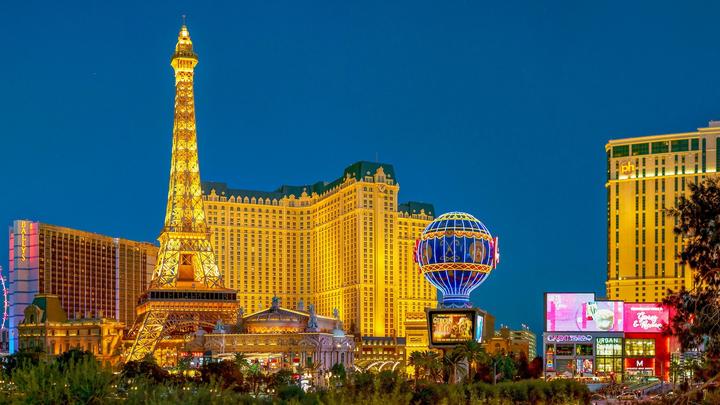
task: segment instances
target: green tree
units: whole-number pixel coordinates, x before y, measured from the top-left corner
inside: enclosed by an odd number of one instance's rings
[[[282,368],[271,375],[269,379],[268,384],[269,388],[278,389],[285,386],[292,385],[293,379],[292,380],[293,372],[286,368]]]
[[[65,364],[64,369],[58,365],[60,370],[64,375],[70,398],[70,403],[77,404],[107,404],[109,399],[115,395],[114,385],[116,378],[110,370],[104,367],[92,356],[85,355],[76,360],[72,360]]]
[[[344,365],[341,363],[335,363],[330,369],[331,376],[331,380],[334,386],[341,386],[345,383],[347,375]]]
[[[409,365],[413,367],[413,372],[414,386],[417,386],[418,382],[420,376],[423,371],[423,361],[424,357],[423,352],[419,351],[414,351],[410,354],[409,361]]]
[[[234,362],[235,361],[226,360],[218,362],[211,362],[204,365],[200,368],[201,376],[201,380],[206,383],[213,381],[218,381],[224,390],[235,386],[242,386],[243,382],[243,376],[236,366]]]
[[[676,207],[668,211],[676,220],[674,232],[682,238],[683,248],[679,256],[682,264],[690,267],[693,271],[694,288],[690,290],[684,288],[674,293],[670,291],[664,303],[676,309],[666,332],[677,337],[683,351],[703,350],[708,361],[704,362],[705,375],[717,376],[720,371],[720,318],[720,244],[720,178],[709,178],[698,184],[689,183],[689,197],[681,196]]]
[[[235,353],[233,362],[234,361],[235,365],[239,370],[240,372],[244,372],[249,366],[250,364],[247,358],[244,353]]]
[[[457,349],[453,349],[446,352],[442,358],[443,370],[449,383],[457,383],[459,379],[459,373],[465,370],[467,360],[463,351]]]
[[[424,365],[425,363],[425,368],[430,378],[433,382],[437,382],[441,379],[443,370],[442,359],[438,353],[433,351],[426,351],[425,354]]]
[[[490,359],[481,344],[474,340],[470,340],[456,348],[461,352],[468,362],[468,381],[473,382],[479,370],[479,367],[484,364],[486,365],[489,363]]]
[[[13,370],[26,366],[34,366],[39,364],[43,355],[45,354],[44,351],[34,346],[33,348],[21,349],[15,353],[7,357],[3,365],[3,371],[8,376],[12,376]]]
[[[125,379],[130,379],[130,380],[138,378],[148,379],[156,383],[162,382],[168,379],[169,375],[167,371],[164,370],[155,363],[147,361],[147,358],[139,361],[131,361],[124,364],[120,375]]]
[[[71,348],[71,349],[61,354],[56,357],[56,361],[59,366],[61,371],[65,370],[72,364],[80,362],[86,359],[96,360],[93,353],[89,351],[78,349],[80,348]]]

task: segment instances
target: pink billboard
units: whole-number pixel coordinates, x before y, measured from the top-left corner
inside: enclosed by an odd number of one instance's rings
[[[546,330],[550,332],[623,332],[623,301],[595,301],[594,293],[546,293]]]
[[[661,333],[664,326],[668,324],[670,315],[668,308],[656,303],[625,303],[624,310],[625,325],[624,332],[653,333]]]

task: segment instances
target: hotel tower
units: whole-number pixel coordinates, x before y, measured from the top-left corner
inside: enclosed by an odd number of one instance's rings
[[[415,241],[436,213],[431,204],[398,202],[399,185],[392,165],[372,162],[357,162],[345,168],[341,176],[332,181],[299,186],[282,186],[271,192],[241,190],[229,188],[226,183],[203,182],[203,196],[214,249],[227,286],[237,290],[241,307],[252,312],[268,306],[273,296],[277,295],[286,307],[296,307],[301,299],[304,304],[314,303],[319,314],[330,314],[337,308],[346,329],[358,337],[404,337],[407,314],[424,313],[425,307],[437,307],[437,294],[435,288],[423,278],[413,260]]]
[[[608,299],[636,302],[657,302],[664,298],[668,289],[675,291],[683,286],[692,288],[692,274],[689,268],[679,263],[677,257],[682,247],[681,241],[673,232],[675,219],[667,215],[665,210],[676,206],[679,197],[688,194],[688,186],[716,173],[720,156],[720,122],[712,121],[707,128],[700,128],[694,132],[649,136],[612,140],[606,145],[607,161],[607,279],[606,286]]]
[[[62,308],[71,319],[101,316],[117,319],[128,327],[136,320],[135,308],[139,297],[148,286],[157,256],[157,247],[149,243],[139,242],[28,220],[15,220],[9,230],[9,282],[8,289],[9,311],[10,353],[18,349],[17,325],[22,321],[26,307],[32,304],[36,294],[51,294],[59,296]]]

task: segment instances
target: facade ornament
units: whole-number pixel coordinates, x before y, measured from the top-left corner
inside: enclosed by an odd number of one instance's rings
[[[274,295],[271,301],[271,308],[273,311],[277,311],[279,308],[281,299],[275,295]]]
[[[317,314],[316,316],[314,304],[310,304],[309,307],[309,313],[310,315],[307,326],[307,331],[310,332],[314,332],[318,330],[319,329],[318,325]]]
[[[305,307],[303,299],[301,298],[298,303],[297,306],[297,310],[300,311],[305,311]]]
[[[213,333],[225,333],[225,328],[223,323],[221,319],[218,319],[213,330]]]

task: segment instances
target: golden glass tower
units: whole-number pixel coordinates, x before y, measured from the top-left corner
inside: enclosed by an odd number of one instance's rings
[[[203,182],[205,204],[213,246],[218,255],[218,262],[229,287],[237,289],[240,305],[252,312],[267,306],[275,293],[291,308],[299,302],[314,303],[319,314],[330,314],[338,307],[345,328],[356,336],[381,337],[404,337],[407,313],[424,313],[425,307],[437,307],[437,293],[435,288],[423,278],[413,260],[414,243],[434,215],[433,205],[413,202],[398,204],[399,185],[392,165],[373,162],[357,162],[347,167],[339,178],[329,183],[323,182],[301,186],[283,186],[271,192],[230,189],[226,183]]]
[[[176,48],[170,63],[175,71],[176,90],[172,154],[168,199],[164,227],[159,238],[160,245],[156,267],[147,292],[141,296],[137,309],[138,318],[129,336],[135,340],[125,357],[126,361],[138,360],[153,352],[159,340],[165,336],[186,334],[201,326],[212,326],[219,320],[228,323],[235,322],[237,313],[236,292],[225,288],[209,238],[202,197],[197,148],[193,87],[194,69],[198,62],[187,27],[183,25],[179,33]]]
[[[675,207],[679,197],[688,193],[688,184],[700,181],[707,176],[715,176],[720,160],[720,122],[710,122],[709,126],[693,132],[612,140],[606,145],[607,161],[607,279],[606,286],[608,298],[636,302],[656,302],[665,298],[667,289],[676,290],[683,286],[692,288],[692,274],[689,268],[680,264],[677,256],[681,248],[681,240],[672,232],[676,221],[665,213],[665,209]]]

